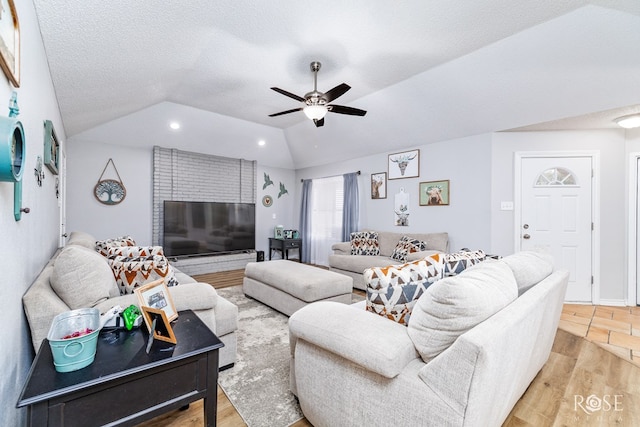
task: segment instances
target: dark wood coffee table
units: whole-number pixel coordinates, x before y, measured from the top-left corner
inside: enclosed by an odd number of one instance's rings
[[[218,349],[224,345],[191,310],[179,312],[179,317],[172,324],[177,341],[177,345],[155,340],[149,354],[145,352],[148,335],[145,325],[132,331],[100,332],[95,360],[91,365],[76,371],[65,373],[55,371],[49,343],[45,338],[37,354],[16,407],[28,406],[28,426],[61,426],[134,425],[168,411],[180,408],[200,399],[204,399],[204,419],[207,426],[216,426],[218,359]]]

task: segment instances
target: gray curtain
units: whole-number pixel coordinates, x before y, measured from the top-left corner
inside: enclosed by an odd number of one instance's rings
[[[302,247],[301,262],[310,263],[311,247],[311,208],[310,206],[311,200],[312,180],[308,179],[303,181],[300,216],[300,230],[299,230],[302,241]]]
[[[342,229],[342,241],[350,241],[350,234],[353,232],[358,231],[359,223],[359,204],[358,181],[358,172],[354,173],[348,173],[343,175],[344,181],[343,204]]]

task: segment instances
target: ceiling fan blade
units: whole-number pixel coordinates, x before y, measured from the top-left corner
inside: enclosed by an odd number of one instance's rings
[[[361,116],[365,116],[366,112],[367,111],[359,109],[351,107],[339,105],[329,105],[328,107],[328,111],[330,112],[342,114]]]
[[[315,119],[313,120],[316,127],[320,127],[324,125],[324,118],[320,118],[322,119]]]
[[[275,87],[271,87],[271,89],[279,93],[294,99],[301,102],[305,102],[305,99],[299,96],[279,88]]]
[[[323,97],[325,98],[327,103],[328,103],[336,99],[348,91],[351,87],[345,83],[343,83],[326,92]]]
[[[293,112],[300,111],[304,108],[301,107],[299,108],[297,108],[280,112],[268,115],[270,116],[268,117],[273,117],[291,113]]]

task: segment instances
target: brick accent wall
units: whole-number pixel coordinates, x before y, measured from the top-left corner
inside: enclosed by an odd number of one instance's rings
[[[163,219],[163,204],[164,200],[251,203],[256,203],[256,192],[257,162],[190,152],[153,146],[153,208],[152,237],[154,245],[161,245],[163,240],[162,229]],[[220,258],[219,263],[227,264],[224,260]],[[215,269],[210,271],[223,271]],[[256,254],[251,254],[254,259]]]

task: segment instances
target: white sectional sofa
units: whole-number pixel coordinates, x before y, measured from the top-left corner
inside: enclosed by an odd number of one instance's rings
[[[332,246],[333,254],[329,255],[329,264],[330,270],[339,273],[352,277],[354,288],[362,290],[366,289],[362,273],[366,268],[375,267],[383,267],[392,264],[398,264],[400,262],[391,258],[395,248],[400,239],[404,236],[408,236],[423,241],[427,244],[427,251],[414,252],[408,255],[407,261],[413,261],[438,252],[445,253],[449,251],[449,244],[448,233],[444,232],[438,233],[403,233],[383,231],[375,231],[378,235],[379,249],[379,255],[351,255],[351,242],[340,242]]]
[[[121,295],[106,259],[95,250],[96,239],[86,233],[80,232],[72,232],[65,247],[58,250],[36,278],[23,297],[23,305],[30,328],[33,347],[36,352],[47,335],[53,318],[58,314],[75,308],[79,305],[98,308],[102,314],[117,304],[124,308],[132,304],[138,305],[137,296],[133,294]],[[193,278],[174,268],[175,276],[180,285],[169,287],[170,292],[177,311],[191,309],[213,331],[224,344],[219,353],[219,367],[228,367],[236,362],[238,307],[220,296],[210,284],[196,282]],[[52,276],[68,278],[64,292],[54,290],[51,283]]]
[[[552,260],[537,253],[523,252],[495,261],[485,261],[467,269],[457,276],[444,278],[431,284],[417,301],[407,326],[365,310],[363,304],[347,305],[329,302],[309,304],[292,315],[289,322],[292,358],[291,389],[297,395],[304,415],[315,427],[357,425],[453,426],[500,426],[549,357],[556,332],[568,280],[568,271],[552,271]],[[486,318],[480,315],[488,305],[498,309]],[[505,306],[496,305],[497,300],[503,300]],[[468,320],[479,322],[471,326]]]

